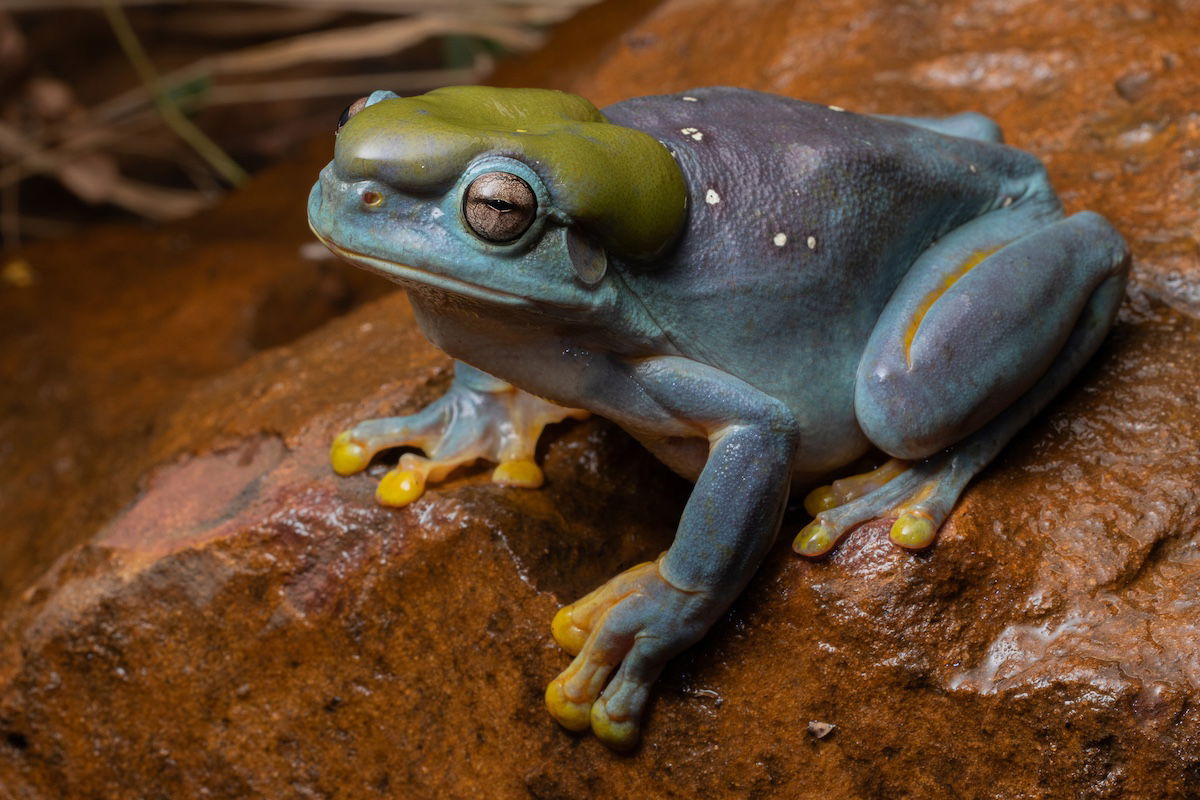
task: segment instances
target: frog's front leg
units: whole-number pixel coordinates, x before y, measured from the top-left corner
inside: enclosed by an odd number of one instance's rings
[[[928,546],[968,481],[1064,386],[1099,345],[1117,312],[1128,270],[1128,252],[1122,239],[1102,217],[1085,211],[1063,220],[1049,189],[970,222],[942,239],[917,261],[884,309],[859,366],[855,402],[857,420],[873,443],[892,456],[914,462],[898,472],[893,468],[879,487],[832,509],[824,504],[836,491],[814,492],[816,519],[799,533],[793,545],[801,555],[822,555],[850,528],[875,517],[897,516],[890,538],[908,549]]]
[[[775,536],[786,501],[798,434],[793,414],[781,403],[727,374],[682,358],[668,357],[641,362],[629,376],[641,391],[626,392],[609,414],[652,438],[703,436],[709,443],[709,456],[686,506],[673,544],[658,560],[632,568],[557,614],[552,627],[554,637],[576,659],[547,687],[546,702],[551,714],[569,730],[591,729],[606,745],[623,750],[637,743],[642,712],[651,687],[667,660],[701,638],[744,588]]]
[[[376,453],[389,448],[407,446],[420,448],[427,455],[404,454],[396,468],[386,474],[377,488],[376,497],[384,505],[401,506],[419,498],[427,482],[441,481],[455,468],[481,459],[497,463],[492,480],[503,485],[536,488],[544,479],[533,457],[537,441],[544,426],[569,418],[585,418],[590,412],[558,406],[522,391],[464,363],[456,361],[454,381],[446,394],[415,415],[366,420],[339,434],[331,447],[331,462],[335,471],[344,476],[363,470]]]

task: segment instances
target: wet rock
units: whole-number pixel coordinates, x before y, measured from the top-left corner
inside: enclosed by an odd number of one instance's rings
[[[888,544],[886,522],[863,525],[825,561],[799,561],[785,546],[805,518],[794,514],[755,582],[703,642],[670,664],[660,684],[641,750],[624,757],[556,728],[541,708],[541,689],[568,661],[548,637],[552,612],[621,568],[656,554],[668,543],[688,488],[603,420],[557,427],[542,446],[548,485],[541,491],[501,490],[470,469],[402,511],[373,504],[374,475],[334,477],[324,463],[330,436],[352,419],[418,409],[446,387],[449,361],[419,339],[402,296],[386,296],[323,325],[335,303],[297,323],[254,323],[263,298],[298,309],[306,295],[285,285],[313,267],[294,257],[304,232],[296,215],[319,155],[261,182],[187,231],[207,248],[170,250],[172,239],[101,233],[67,253],[33,252],[37,295],[0,294],[0,365],[15,378],[3,424],[0,577],[8,599],[0,635],[0,787],[18,797],[768,797],[983,797],[1194,798],[1200,790],[1200,652],[1196,628],[1200,565],[1200,322],[1180,311],[1197,310],[1197,127],[1186,60],[1196,47],[1178,5],[1005,2],[757,4],[724,3],[668,1],[589,61],[573,87],[600,101],[709,83],[739,83],[869,111],[935,113],[974,108],[998,118],[1012,142],[1044,156],[1070,207],[1101,210],[1130,236],[1138,274],[1115,331],[1082,376],[971,485],[933,550],[912,555]],[[1155,77],[1125,98],[1113,86],[1134,71]],[[244,210],[261,202],[272,237]]]
[[[91,538],[98,526],[133,498],[139,477],[160,461],[199,444],[186,436],[169,441],[154,437],[162,414],[191,389],[266,347],[283,344],[391,286],[335,260],[308,258],[300,248],[311,239],[301,210],[311,175],[327,157],[328,141],[314,145],[308,160],[258,177],[254,191],[237,195],[219,209],[153,233],[131,225],[102,228],[68,241],[44,241],[28,247],[22,255],[30,280],[0,285],[0,475],[0,606],[40,574],[64,551]]]

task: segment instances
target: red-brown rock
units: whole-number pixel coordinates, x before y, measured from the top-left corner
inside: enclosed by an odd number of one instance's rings
[[[1013,142],[1045,157],[1068,205],[1101,210],[1131,237],[1138,277],[1113,335],[1079,380],[970,487],[935,548],[915,556],[888,545],[885,525],[864,525],[826,561],[799,561],[780,545],[734,610],[664,674],[640,751],[624,757],[558,729],[541,709],[541,689],[567,662],[547,632],[555,607],[668,544],[687,487],[602,420],[556,428],[543,447],[548,484],[542,491],[500,490],[474,469],[399,512],[374,505],[372,475],[335,478],[324,464],[330,436],[354,418],[418,409],[446,386],[448,360],[419,339],[404,299],[392,294],[296,337],[339,308],[329,302],[257,339],[247,309],[304,307],[297,277],[316,269],[295,257],[303,220],[292,222],[318,157],[258,182],[239,199],[186,228],[194,241],[172,265],[168,237],[100,233],[85,242],[92,264],[117,263],[90,282],[75,253],[46,249],[32,259],[50,271],[34,295],[0,295],[6,393],[0,579],[8,597],[0,643],[0,798],[149,797],[467,797],[1192,798],[1200,796],[1200,652],[1196,628],[1200,574],[1200,334],[1197,248],[1200,129],[1194,116],[1199,35],[1178,4],[999,4],[986,0],[910,5],[859,0],[812,5],[667,0],[574,86],[599,101],[720,82],[765,88],[862,110],[925,113],[974,108],[999,118]]]

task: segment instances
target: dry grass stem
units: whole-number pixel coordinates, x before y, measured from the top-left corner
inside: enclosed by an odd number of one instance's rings
[[[244,170],[218,145],[186,118],[164,88],[157,73],[119,4],[114,0],[105,0],[103,9],[122,49],[136,69],[165,123],[182,139],[207,161],[217,173],[234,186],[240,185],[248,177]]]
[[[9,31],[8,61],[0,62],[0,73],[29,75],[11,96],[0,98],[0,234],[9,248],[23,235],[58,232],[62,225],[44,217],[25,225],[17,186],[30,175],[48,175],[86,203],[110,203],[149,219],[164,220],[192,214],[219,196],[216,174],[235,186],[246,173],[187,115],[213,107],[255,103],[260,121],[250,153],[275,152],[313,128],[308,120],[289,124],[287,113],[310,114],[322,97],[355,97],[383,87],[405,93],[484,80],[493,67],[493,49],[519,53],[541,45],[545,29],[597,0],[0,0],[0,32]],[[4,12],[52,12],[72,9],[99,9],[105,12],[116,40],[141,82],[87,108],[77,101],[68,69],[56,78],[56,69],[32,68],[37,52],[26,49],[23,33]],[[184,66],[159,73],[123,9],[160,7],[139,18],[153,21],[157,53],[167,46],[162,37],[184,43],[186,52],[200,56]],[[377,64],[425,43],[415,69],[380,71]],[[194,188],[172,188],[129,177],[130,167],[139,174],[184,177]],[[204,122],[238,126],[236,115],[207,115]],[[164,125],[189,146],[185,149],[161,133]],[[344,65],[370,61],[348,75]],[[287,112],[273,103],[291,102]],[[426,44],[444,39],[441,49]]]
[[[195,66],[217,74],[238,74],[278,70],[316,61],[345,61],[350,56],[356,59],[391,55],[434,37],[449,35],[469,35],[493,41],[511,50],[529,50],[541,43],[543,37],[535,32],[498,23],[438,15],[423,16],[378,22],[351,28],[317,32],[217,56]]]
[[[597,0],[493,0],[487,4],[476,0],[241,0],[244,2],[265,5],[335,9],[341,12],[353,12],[395,15],[428,12],[450,13],[479,13],[489,7],[496,10],[529,8],[557,14],[559,21]],[[107,0],[0,0],[0,11],[46,11],[68,8],[100,8]],[[201,5],[207,3],[227,4],[228,0],[123,0],[124,6]]]
[[[192,9],[183,9],[164,22],[165,29],[191,36],[200,36],[222,39],[298,33],[327,25],[335,21],[345,11],[333,8],[282,8],[276,7],[227,10],[221,13],[214,13],[213,9],[201,7]]]
[[[469,84],[479,81],[490,70],[473,68],[382,73],[367,73],[359,75],[332,77],[308,80],[288,80],[224,86],[216,86],[207,93],[204,99],[205,105],[218,105],[274,101],[299,98],[345,96],[367,93],[376,89],[385,88],[399,92],[420,90],[439,86]]]

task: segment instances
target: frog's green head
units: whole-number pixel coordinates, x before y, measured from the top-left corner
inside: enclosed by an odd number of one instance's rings
[[[355,263],[404,283],[424,285],[490,302],[577,307],[587,305],[589,292],[604,282],[609,257],[633,261],[651,259],[677,238],[685,219],[685,187],[681,171],[666,148],[649,134],[609,123],[595,107],[581,97],[549,90],[451,87],[404,99],[390,92],[376,92],[349,107],[340,121],[334,160],[323,171],[308,200],[309,225],[328,246]]]

